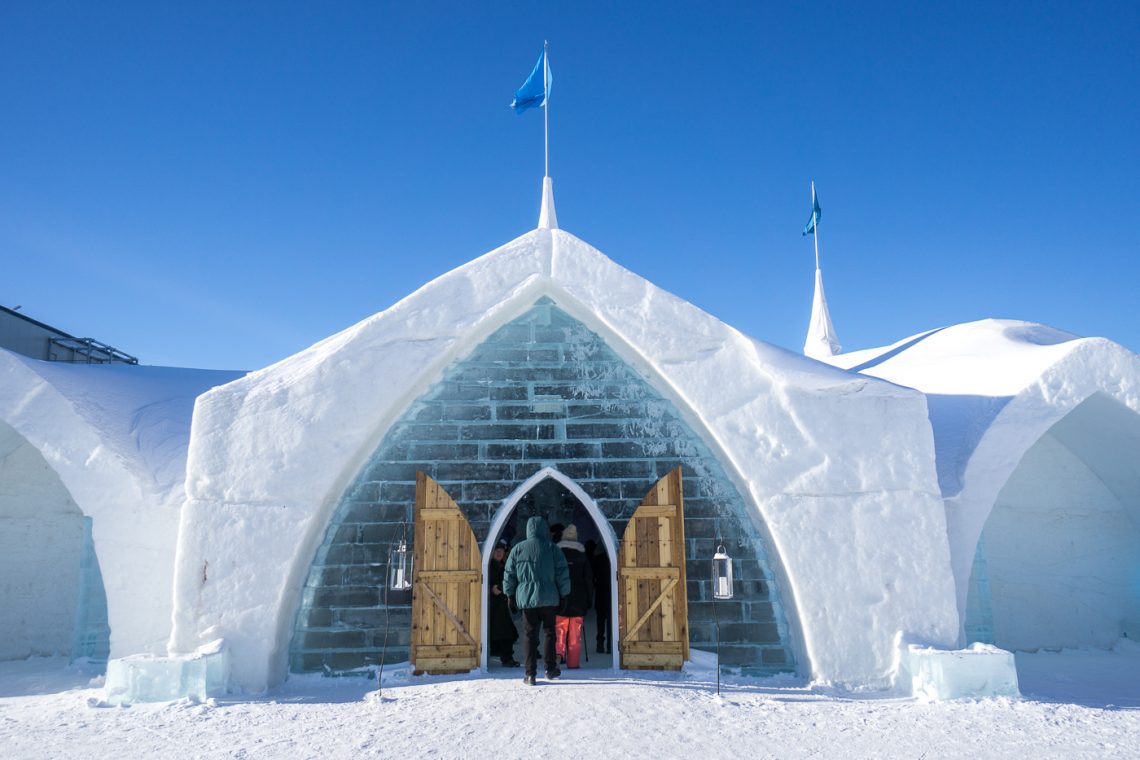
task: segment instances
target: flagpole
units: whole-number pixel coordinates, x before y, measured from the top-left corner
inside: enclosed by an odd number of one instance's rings
[[[819,270],[820,266],[819,259],[818,234],[818,223],[819,221],[815,214],[815,204],[816,206],[814,181],[813,179],[811,184],[812,196],[813,236],[814,240],[816,269]]]
[[[548,41],[544,40],[544,52],[543,56],[544,66],[543,76],[544,88],[544,153],[545,157],[544,176],[549,178],[549,148],[548,125],[549,95],[548,89],[549,77],[548,46]]]

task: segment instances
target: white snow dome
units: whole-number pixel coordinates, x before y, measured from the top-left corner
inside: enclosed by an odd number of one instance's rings
[[[684,471],[689,633],[696,648],[712,648],[712,594],[704,577],[718,539],[726,540],[737,564],[738,598],[718,608],[728,641],[722,655],[758,672],[789,671],[837,683],[882,686],[891,678],[893,637],[899,630],[939,646],[955,645],[959,629],[943,508],[925,397],[914,390],[831,367],[751,338],[613,262],[589,244],[558,228],[548,187],[542,226],[428,283],[397,304],[289,358],[201,396],[195,407],[176,571],[172,652],[184,653],[221,636],[231,649],[233,684],[256,691],[281,681],[288,671],[352,669],[376,652],[381,622],[391,623],[390,660],[408,657],[408,608],[376,595],[394,533],[411,510],[417,468],[432,476],[459,503],[484,548],[538,480],[585,501],[601,539],[620,534],[647,489],[671,467]]]
[[[934,431],[940,485],[945,500],[958,607],[966,640],[990,643],[1013,650],[1111,645],[1120,638],[1140,636],[1140,470],[1135,459],[1140,447],[1140,356],[1104,338],[1083,338],[1041,324],[990,319],[920,333],[888,347],[851,353],[828,359],[836,365],[926,392]]]

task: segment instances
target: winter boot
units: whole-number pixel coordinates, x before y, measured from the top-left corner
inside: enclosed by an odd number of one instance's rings
[[[561,669],[557,667],[551,670],[547,670],[545,675],[548,680],[553,680],[558,678],[561,674]]]
[[[524,684],[531,686],[536,686],[536,675],[525,675],[523,679]]]

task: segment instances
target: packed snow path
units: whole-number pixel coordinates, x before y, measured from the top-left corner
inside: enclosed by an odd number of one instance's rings
[[[726,682],[719,699],[709,670],[683,676],[567,672],[562,679],[529,687],[521,683],[521,672],[487,677],[425,677],[387,686],[379,699],[371,681],[298,676],[262,698],[101,707],[102,692],[82,672],[53,659],[0,664],[0,745],[11,758],[354,758],[487,757],[710,758],[761,757],[798,758],[1135,758],[1140,749],[1140,646],[1116,652],[1071,652],[1018,657],[1025,698],[926,704],[900,698],[857,698],[779,680]]]

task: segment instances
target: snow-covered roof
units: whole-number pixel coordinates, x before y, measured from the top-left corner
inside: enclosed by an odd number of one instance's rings
[[[1012,396],[1037,379],[1046,369],[1086,340],[1076,335],[1040,324],[1010,320],[987,319],[922,332],[885,347],[856,351],[825,359],[833,365],[918,389],[930,394],[993,396]]]
[[[10,358],[22,363],[54,388],[92,428],[99,431],[106,446],[118,456],[143,484],[165,503],[176,508],[182,504],[186,453],[190,434],[190,422],[195,398],[210,388],[228,383],[241,376],[244,372],[117,364],[91,365],[41,361],[9,353]]]
[[[805,657],[817,677],[855,682],[882,681],[890,667],[890,634],[903,629],[952,644],[957,624],[946,566],[945,523],[933,466],[932,441],[922,394],[871,378],[855,375],[755,340],[615,263],[593,247],[563,230],[539,228],[436,279],[388,309],[272,366],[205,394],[195,408],[177,573],[173,649],[189,652],[206,636],[224,635],[233,647],[236,681],[251,689],[283,678],[285,655],[301,584],[337,500],[396,419],[454,363],[496,329],[546,296],[603,337],[614,350],[671,400],[706,440],[759,513],[787,577],[781,581],[798,614]],[[237,520],[249,528],[239,535],[225,530]]]

